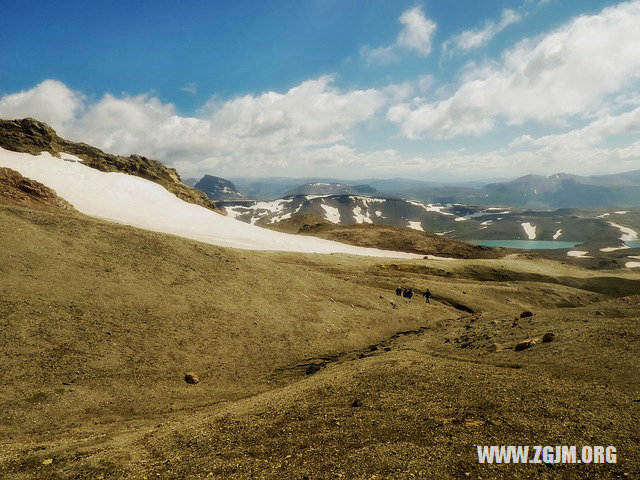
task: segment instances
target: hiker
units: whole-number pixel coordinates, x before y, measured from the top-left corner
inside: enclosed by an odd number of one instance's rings
[[[424,298],[425,296],[426,302],[426,303],[430,303],[431,291],[427,288],[423,295]]]

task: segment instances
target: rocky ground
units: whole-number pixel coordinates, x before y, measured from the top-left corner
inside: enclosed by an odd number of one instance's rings
[[[12,169],[0,167],[0,204],[11,205],[17,205],[34,208],[47,209],[56,209],[60,208],[72,210],[73,208],[69,203],[59,197],[55,191],[40,183],[25,177]]]
[[[364,478],[633,478],[640,475],[640,435],[636,424],[640,407],[639,336],[640,275],[629,270],[593,271],[534,256],[510,254],[501,258],[399,261],[341,255],[309,255],[231,250],[91,219],[69,210],[27,208],[15,204],[0,206],[0,381],[0,477],[13,479],[94,478],[290,478],[295,479]],[[476,452],[475,445],[615,445],[619,451],[617,465],[479,465]],[[399,285],[419,292],[428,287],[433,295],[429,306],[417,295],[410,301],[394,294]],[[184,381],[188,371],[198,377],[198,384]]]

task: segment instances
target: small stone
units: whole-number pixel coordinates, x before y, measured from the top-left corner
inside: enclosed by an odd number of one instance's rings
[[[189,384],[196,384],[200,382],[199,376],[194,372],[187,372],[184,377],[185,382]]]
[[[488,352],[492,352],[493,353],[498,351],[498,345],[494,343],[493,343],[489,345],[488,344],[487,350]]]
[[[554,340],[555,334],[551,332],[546,332],[542,338],[542,342],[545,343],[546,343],[550,342]]]
[[[53,459],[49,458],[47,459],[46,459],[42,461],[42,465],[51,465],[53,463]]]
[[[532,339],[527,339],[516,344],[514,348],[515,351],[521,351],[530,348],[535,345],[536,342]]]
[[[351,406],[354,407],[360,407],[364,404],[363,403],[360,399],[355,399],[352,404]]]

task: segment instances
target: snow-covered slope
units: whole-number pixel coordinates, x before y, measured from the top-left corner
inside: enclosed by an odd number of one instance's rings
[[[273,250],[312,253],[341,253],[370,256],[413,258],[422,258],[417,255],[352,246],[317,238],[280,233],[245,223],[216,213],[203,207],[183,201],[158,184],[124,173],[106,173],[86,166],[76,161],[69,155],[64,155],[64,159],[57,158],[48,153],[43,153],[37,156],[0,149],[0,166],[8,167],[55,190],[60,197],[66,200],[82,213],[154,231],[176,235],[221,246],[257,250]]]

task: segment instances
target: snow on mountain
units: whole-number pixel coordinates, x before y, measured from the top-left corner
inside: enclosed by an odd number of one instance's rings
[[[613,227],[619,229],[622,235],[618,238],[623,241],[633,241],[638,240],[638,234],[634,230],[630,228],[613,222],[608,223]]]
[[[264,225],[273,224],[292,215],[312,215],[333,223],[345,225],[371,223],[403,227],[407,227],[407,222],[418,224],[451,223],[457,215],[452,210],[460,209],[472,216],[483,216],[483,213],[470,213],[466,207],[430,204],[409,200],[373,197],[361,195],[334,195],[306,194],[285,197],[281,199],[265,202],[228,201],[220,204],[230,216],[251,224]]]
[[[83,213],[105,219],[150,230],[179,236],[221,246],[255,250],[272,250],[311,253],[339,253],[383,257],[422,258],[418,255],[352,246],[313,237],[286,234],[265,229],[223,216],[203,207],[183,201],[158,184],[139,177],[117,172],[103,172],[70,159],[57,158],[46,152],[39,155],[9,151],[0,148],[0,166],[8,167],[55,190],[57,194]]]
[[[536,239],[536,226],[528,222],[525,222],[521,224],[527,235],[529,240],[533,240]]]
[[[409,221],[409,228],[416,229],[414,230],[424,231],[424,229],[422,227],[420,222],[416,221]]]

